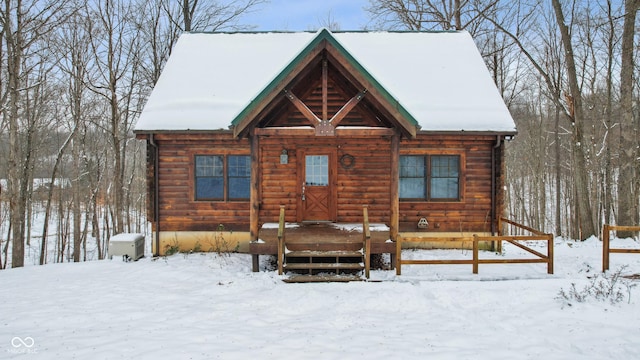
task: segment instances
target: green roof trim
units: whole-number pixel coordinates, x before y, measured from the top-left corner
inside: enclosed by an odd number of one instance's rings
[[[414,126],[419,126],[418,122],[399,102],[336,40],[329,30],[323,28],[313,40],[283,69],[233,120],[230,125],[233,127],[238,126],[250,112],[257,106],[262,103],[266,96],[275,90],[275,89],[307,55],[323,41],[325,40],[341,53],[348,62],[370,82],[389,104],[393,106],[406,119]]]

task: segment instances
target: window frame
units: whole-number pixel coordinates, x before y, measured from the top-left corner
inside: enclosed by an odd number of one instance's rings
[[[464,170],[466,167],[464,152],[460,151],[452,151],[430,152],[429,153],[414,151],[407,152],[402,152],[398,157],[411,156],[416,156],[422,158],[424,165],[424,180],[423,197],[417,198],[402,198],[400,188],[398,190],[399,201],[404,202],[432,202],[436,203],[447,202],[462,202],[464,198],[465,184],[465,177]],[[434,198],[431,196],[432,190],[432,186],[431,182],[434,177],[432,177],[432,156],[454,156],[458,158],[458,192],[457,197],[451,198]],[[398,184],[399,188],[401,183],[400,169],[398,169]],[[400,167],[401,162],[399,159],[398,166]]]
[[[192,185],[192,200],[196,202],[246,202],[250,201],[251,168],[250,154],[218,153],[197,153],[192,155],[192,169],[191,174],[192,178],[190,182]],[[198,176],[197,157],[218,157],[222,158],[222,163],[223,167],[222,172],[222,197],[218,198],[198,198],[198,179],[207,176]],[[249,158],[249,176],[231,176],[230,173],[229,157],[237,157],[235,156]],[[230,186],[231,182],[230,178],[247,178],[249,182],[249,192],[247,198],[232,198],[230,195],[231,190]]]

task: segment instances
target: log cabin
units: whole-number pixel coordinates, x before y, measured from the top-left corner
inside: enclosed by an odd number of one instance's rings
[[[170,247],[182,250],[236,250],[254,255],[254,271],[258,271],[258,254],[277,254],[277,244],[272,224],[279,223],[281,212],[286,223],[302,225],[290,231],[286,242],[295,249],[295,231],[316,249],[323,249],[322,235],[331,233],[326,224],[363,224],[363,215],[381,231],[374,231],[372,253],[396,253],[393,243],[399,236],[415,234],[430,238],[496,234],[497,220],[503,211],[505,140],[516,134],[515,125],[469,33],[462,31],[434,32],[335,32],[325,29],[315,32],[186,33],[180,37],[135,127],[136,136],[147,143],[148,219],[153,226],[153,255],[163,255]],[[305,224],[323,226],[314,236],[300,230]],[[326,251],[346,250],[347,244],[333,239],[334,248]],[[352,232],[341,230],[347,238]]]

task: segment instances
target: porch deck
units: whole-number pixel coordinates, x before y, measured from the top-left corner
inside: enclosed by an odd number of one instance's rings
[[[362,249],[362,225],[358,224],[332,223],[320,223],[287,224],[286,231],[286,248],[291,251],[357,251]],[[278,236],[278,223],[268,223],[263,225],[259,231],[259,242],[250,243],[249,253],[255,255],[277,255]],[[371,254],[395,254],[396,246],[394,242],[389,241],[389,228],[383,225],[372,224],[370,228],[371,238]]]
[[[290,271],[307,274],[292,282],[301,282],[318,281],[318,275],[328,281],[344,281],[344,275],[352,274],[363,271],[365,276],[369,278],[370,262],[370,255],[386,253],[392,254],[396,253],[396,243],[389,241],[389,228],[383,225],[369,225],[366,206],[363,211],[364,218],[363,225],[353,224],[337,224],[329,222],[318,222],[284,225],[284,207],[281,207],[280,224],[264,224],[259,232],[259,241],[250,243],[250,252],[253,258],[253,272],[259,271],[259,254],[276,255],[278,259],[278,270],[281,275],[285,271]],[[326,278],[327,271],[334,274]],[[282,243],[278,240],[282,236]]]

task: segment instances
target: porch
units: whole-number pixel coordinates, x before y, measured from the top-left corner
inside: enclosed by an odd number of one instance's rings
[[[499,229],[510,227],[507,232],[528,232],[532,235],[499,235],[495,236],[474,234],[470,236],[418,236],[407,233],[399,233],[396,241],[390,241],[390,229],[385,225],[374,224],[370,225],[368,221],[367,207],[363,206],[363,224],[343,224],[328,222],[305,222],[298,224],[284,224],[284,206],[281,206],[280,222],[264,224],[259,233],[259,241],[250,243],[250,253],[253,257],[253,272],[259,271],[259,255],[275,255],[279,274],[286,272],[301,274],[284,280],[290,282],[342,281],[362,280],[361,273],[368,279],[371,266],[371,255],[380,254],[390,254],[391,268],[395,268],[397,275],[401,274],[401,265],[469,264],[473,266],[473,273],[478,273],[478,264],[546,263],[548,274],[553,274],[553,234],[546,234],[504,218],[499,218]],[[469,260],[403,260],[401,254],[403,244],[408,242],[437,243],[472,243],[473,258]],[[535,256],[527,259],[520,258],[492,260],[479,258],[479,243],[490,244],[493,251],[501,249],[504,240]],[[531,241],[544,241],[548,252],[544,254],[528,246]]]
[[[318,223],[286,224],[286,230],[280,229],[277,223],[268,223],[263,225],[259,232],[259,241],[249,243],[249,252],[253,258],[253,272],[259,271],[259,255],[268,255],[277,256],[278,273],[289,272],[299,275],[289,279],[293,282],[331,281],[352,281],[361,279],[360,273],[368,277],[371,255],[389,254],[392,261],[392,269],[395,263],[396,243],[389,240],[389,229],[383,224],[373,224],[368,232],[361,224],[343,223]]]

